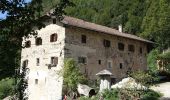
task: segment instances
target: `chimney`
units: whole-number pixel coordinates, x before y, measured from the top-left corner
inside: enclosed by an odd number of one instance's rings
[[[121,32],[121,34],[123,30],[122,29],[122,25],[121,23],[118,27],[119,32]]]

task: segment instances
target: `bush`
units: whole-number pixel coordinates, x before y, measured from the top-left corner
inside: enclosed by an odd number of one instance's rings
[[[14,92],[13,84],[14,80],[13,78],[5,78],[7,79],[2,79],[0,82],[0,99],[2,99],[8,96],[13,94]]]
[[[107,100],[119,100],[118,94],[118,90],[116,89],[112,89],[114,90],[105,90],[103,94],[102,94],[104,99]]]
[[[147,90],[149,91],[144,92],[142,96],[142,100],[159,100],[159,98],[163,95],[160,93],[156,92],[152,90]]]

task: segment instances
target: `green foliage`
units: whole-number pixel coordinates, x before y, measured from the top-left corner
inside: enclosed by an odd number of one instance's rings
[[[95,96],[91,97],[92,98],[86,97],[80,97],[79,100],[138,100],[136,99],[145,100],[159,100],[160,97],[162,97],[162,94],[159,93],[152,90],[145,90],[147,91],[139,90],[135,90],[119,89],[115,89],[111,90],[107,90],[103,91],[104,92],[100,94],[100,93]],[[101,99],[102,98],[104,99]]]
[[[6,97],[14,94],[14,88],[13,87],[14,83],[14,79],[12,78],[4,78],[6,79],[2,79],[0,82],[0,99],[2,99]]]
[[[80,82],[81,84],[86,82],[86,79],[85,78],[81,73],[77,64],[73,59],[69,58],[70,59],[66,59],[65,58],[63,71],[64,83],[65,88],[64,86],[65,90],[66,88],[67,93],[70,92],[75,92],[77,88],[77,86]]]
[[[106,100],[112,100],[110,99],[115,100],[119,100],[118,92],[119,94],[118,90],[114,89],[112,90],[105,90],[102,94],[103,98]]]
[[[73,2],[76,6],[66,8],[66,11],[67,15],[79,18],[84,20],[103,25],[115,28],[117,29],[118,25],[122,24],[124,28],[124,32],[137,35],[153,41],[156,42],[156,48],[157,46],[159,51],[165,49],[170,46],[170,23],[169,25],[170,19],[170,2],[167,0],[156,0],[158,1],[152,0],[103,0],[73,0]]]
[[[157,58],[159,54],[158,50],[154,49],[156,50],[152,50],[148,55],[147,58],[147,62],[149,70],[154,71],[158,70],[157,69]]]
[[[170,51],[168,52],[167,52],[163,54],[159,54],[158,57],[158,58],[163,59],[170,59]]]
[[[152,90],[147,90],[149,91],[144,91],[142,95],[142,99],[140,100],[159,100],[159,98],[163,95],[160,93],[156,92]]]
[[[157,74],[150,71],[147,72],[143,71],[135,71],[137,72],[133,72],[131,73],[131,77],[132,77],[139,83],[147,87],[152,86],[150,85],[154,85],[154,83],[158,81],[158,77]]]

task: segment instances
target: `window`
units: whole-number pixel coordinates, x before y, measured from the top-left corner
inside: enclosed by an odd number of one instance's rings
[[[121,62],[119,65],[120,69],[122,69],[123,65]]]
[[[28,66],[28,60],[24,60],[23,63],[24,64],[21,66],[26,67]]]
[[[38,79],[35,79],[35,84],[38,84]]]
[[[25,47],[28,48],[31,46],[31,41],[26,41],[25,43]]]
[[[40,59],[38,57],[36,60],[36,64],[38,67],[40,63]]]
[[[78,57],[78,63],[86,64],[87,62],[86,57]]]
[[[86,35],[81,35],[81,43],[86,43]]]
[[[50,38],[50,42],[56,42],[57,40],[57,34],[55,33],[51,35]]]
[[[134,45],[128,45],[128,50],[132,52],[134,52]]]
[[[110,70],[112,67],[112,62],[110,61],[107,62],[107,66]]]
[[[110,47],[111,46],[111,42],[108,40],[104,39],[103,43],[104,47]]]
[[[118,43],[118,49],[122,51],[124,51],[124,44],[122,43]]]
[[[51,19],[53,20],[53,24],[56,24],[56,18]]]
[[[101,60],[98,60],[98,64],[101,65]]]
[[[39,36],[37,39],[36,37],[35,43],[37,46],[42,45],[42,40]]]
[[[56,66],[58,63],[58,57],[51,57],[51,64],[52,66]]]
[[[140,47],[139,50],[140,54],[144,53],[143,52],[142,47]]]

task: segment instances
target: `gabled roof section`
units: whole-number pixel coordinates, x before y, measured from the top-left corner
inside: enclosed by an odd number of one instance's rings
[[[148,43],[153,43],[153,42],[139,37],[135,35],[124,33],[122,33],[115,29],[104,26],[89,22],[76,18],[71,17],[67,16],[64,16],[64,18],[61,22],[64,24],[78,27],[91,30],[100,32],[113,35],[122,37],[131,39],[140,41]]]

